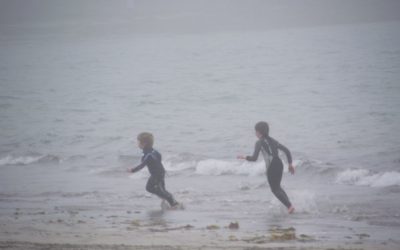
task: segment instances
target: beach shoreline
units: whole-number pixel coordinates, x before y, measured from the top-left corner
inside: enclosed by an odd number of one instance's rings
[[[98,250],[102,249],[121,250],[141,249],[145,250],[152,249],[173,250],[184,249],[193,250],[230,249],[234,250],[245,249],[312,249],[316,250],[351,249],[376,249],[385,250],[398,249],[398,243],[394,240],[379,240],[367,234],[354,231],[342,239],[338,238],[303,234],[293,227],[285,228],[279,226],[264,232],[235,229],[220,225],[212,225],[202,228],[193,226],[189,224],[184,226],[168,227],[161,225],[141,225],[134,220],[131,225],[124,230],[111,227],[93,230],[83,230],[76,225],[68,230],[59,230],[62,225],[42,230],[35,226],[22,228],[18,231],[9,230],[0,234],[0,249],[21,250],[52,249],[59,250],[79,249]]]
[[[260,244],[222,244],[208,244],[203,242],[199,242],[196,244],[174,245],[165,244],[161,242],[159,243],[149,245],[131,244],[80,244],[72,242],[70,243],[43,243],[24,241],[0,241],[0,249],[23,250],[50,249],[63,250],[72,249],[79,250],[83,249],[98,250],[106,249],[117,250],[141,250],[155,249],[170,250],[186,249],[191,250],[204,250],[219,249],[223,250],[227,249],[238,250],[244,249],[248,250],[275,249],[287,250],[292,249],[330,250],[338,249],[342,250],[359,249],[370,250],[375,249],[390,250],[397,248],[394,246],[387,246],[379,244],[360,244],[338,243],[330,243],[326,244],[322,243],[311,243],[304,244],[280,242],[276,243]]]

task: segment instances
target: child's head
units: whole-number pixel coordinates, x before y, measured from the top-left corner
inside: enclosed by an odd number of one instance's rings
[[[259,138],[265,137],[269,136],[269,126],[267,122],[261,121],[255,125],[256,136]]]
[[[137,136],[138,144],[139,148],[143,149],[145,148],[149,148],[153,147],[154,139],[153,135],[150,133],[146,132],[142,132]]]

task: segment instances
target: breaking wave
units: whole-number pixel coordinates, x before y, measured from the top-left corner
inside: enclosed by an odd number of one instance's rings
[[[378,187],[383,187],[400,185],[400,173],[395,171],[386,172],[380,173],[374,173],[368,170],[364,169],[348,169],[339,173],[336,178],[336,183],[342,184],[355,185],[365,186]]]
[[[265,164],[262,162],[260,162],[253,164],[247,162],[233,161],[228,161],[212,159],[203,160],[198,162],[195,168],[195,174],[204,175],[241,175],[254,176],[261,175],[265,173]]]
[[[53,155],[48,154],[46,155],[20,155],[22,156],[7,155],[1,158],[0,159],[0,166],[13,165],[26,165],[38,163],[58,163],[61,161],[60,157]]]

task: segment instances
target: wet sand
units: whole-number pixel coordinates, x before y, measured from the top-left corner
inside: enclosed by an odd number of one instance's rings
[[[216,239],[214,234],[212,239],[205,237],[199,237],[199,235],[190,234],[179,232],[181,233],[168,233],[169,239],[163,238],[151,241],[151,243],[143,244],[113,242],[103,243],[78,243],[74,240],[67,243],[48,243],[32,241],[0,241],[0,249],[22,250],[51,249],[61,250],[68,249],[91,249],[95,250],[100,249],[125,250],[136,249],[189,249],[187,250],[196,249],[202,250],[215,249],[265,249],[305,249],[328,250],[339,249],[343,250],[348,249],[364,249],[369,250],[384,249],[399,249],[394,246],[369,243],[365,245],[362,241],[358,242],[352,242],[306,243],[300,242],[296,240],[277,242],[265,241],[257,243],[240,240],[232,242],[228,239]],[[104,237],[98,240],[102,242],[105,241]],[[181,241],[182,237],[185,237],[186,241]],[[155,235],[152,237],[157,237],[160,235]],[[174,241],[176,243],[170,243]],[[181,242],[180,244],[176,242]]]
[[[44,219],[48,215],[45,211],[32,213],[29,220],[22,218],[9,219],[7,226],[4,216],[2,220],[0,236],[0,249],[22,250],[51,249],[61,250],[68,249],[110,249],[114,250],[137,249],[219,249],[356,249],[397,249],[398,245],[395,241],[379,241],[371,239],[369,234],[354,232],[345,236],[343,240],[324,238],[319,236],[303,234],[293,227],[284,228],[276,225],[265,232],[247,230],[240,227],[240,222],[233,222],[229,224],[210,224],[203,227],[189,224],[175,225],[166,224],[162,220],[158,221],[122,219],[121,215],[104,216],[97,213],[96,217],[100,218],[97,224],[95,217],[88,218],[78,212],[74,213],[70,211],[58,214],[58,219]],[[166,211],[172,213],[178,213],[181,211]],[[11,225],[11,220],[19,221]],[[14,214],[19,217],[21,212]]]
[[[327,214],[322,205],[319,210],[308,209],[313,200],[305,199],[303,203],[297,202],[297,211],[289,216],[283,206],[266,191],[264,186],[258,187],[263,177],[254,177],[253,184],[246,188],[240,183],[240,177],[231,176],[183,178],[176,176],[170,178],[170,183],[184,183],[192,185],[193,189],[176,192],[177,198],[185,204],[185,210],[163,210],[159,200],[155,197],[147,194],[142,188],[144,180],[119,179],[119,191],[109,193],[105,187],[94,188],[95,183],[107,184],[106,179],[98,177],[82,179],[91,184],[89,188],[79,187],[82,192],[47,192],[25,195],[1,194],[0,199],[0,249],[158,249],[343,249],[398,249],[396,226],[388,234],[389,226],[371,225],[360,219],[348,219],[352,212],[345,209]],[[215,179],[221,180],[229,187],[236,187],[237,192],[230,191],[231,196],[227,197],[225,191],[220,188],[219,193],[212,188],[208,191],[202,184],[206,182],[204,178],[211,182]],[[196,189],[208,194],[201,197],[196,196]],[[295,197],[301,197],[301,191],[291,191]],[[44,190],[51,190],[51,186],[46,186]],[[334,206],[335,202],[331,199],[330,206]],[[172,190],[180,190],[172,185]],[[360,195],[365,191],[359,189]],[[289,191],[294,189],[289,185]]]

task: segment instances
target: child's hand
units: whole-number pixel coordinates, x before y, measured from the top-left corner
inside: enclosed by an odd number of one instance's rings
[[[288,168],[289,172],[293,175],[295,173],[295,169],[293,165],[291,163]]]
[[[247,158],[245,156],[241,155],[239,155],[238,157],[237,155],[237,159],[245,160]]]

